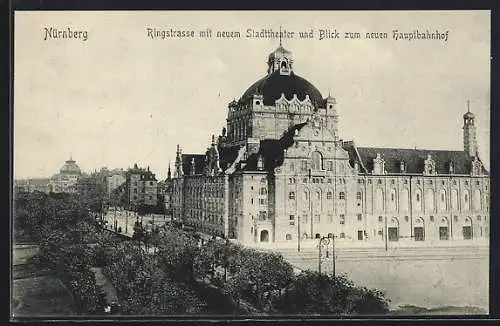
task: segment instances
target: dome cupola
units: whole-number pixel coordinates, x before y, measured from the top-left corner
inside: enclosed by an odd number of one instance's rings
[[[283,93],[285,98],[291,100],[295,94],[299,100],[303,101],[308,97],[316,108],[322,106],[324,101],[320,92],[317,88],[308,81],[294,73],[293,68],[293,57],[291,52],[283,48],[280,43],[280,46],[268,56],[268,74],[263,78],[251,85],[241,97],[241,101],[245,101],[258,94],[263,96],[263,104],[269,106],[273,106]]]
[[[70,159],[64,162],[66,163],[61,167],[60,172],[62,174],[75,174],[79,175],[81,174],[81,170],[80,168],[72,158],[70,156]]]

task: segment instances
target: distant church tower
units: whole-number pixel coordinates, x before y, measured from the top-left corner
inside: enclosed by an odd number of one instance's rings
[[[474,122],[475,117],[473,113],[470,112],[470,103],[471,102],[467,101],[468,112],[463,115],[464,122],[463,129],[464,151],[468,153],[472,157],[476,156],[478,150],[476,138],[476,130]]]

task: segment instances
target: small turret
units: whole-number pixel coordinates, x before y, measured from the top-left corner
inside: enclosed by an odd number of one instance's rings
[[[467,112],[463,116],[464,123],[463,126],[463,131],[464,151],[468,153],[472,157],[477,156],[478,148],[476,138],[475,116],[470,110],[470,101],[467,101]]]

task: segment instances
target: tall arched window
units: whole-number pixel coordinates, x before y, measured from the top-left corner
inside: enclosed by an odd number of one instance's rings
[[[408,209],[408,205],[409,193],[407,189],[403,189],[400,196],[400,209],[404,211],[407,211]]]
[[[451,192],[451,206],[453,210],[457,210],[458,208],[458,194],[457,190],[453,189]]]
[[[416,211],[421,211],[422,204],[421,197],[421,191],[420,189],[416,189],[415,191],[415,195],[413,205],[413,209]]]
[[[467,211],[470,209],[470,201],[469,194],[468,190],[464,190],[463,195],[463,208],[466,212]]]
[[[382,189],[378,188],[376,189],[375,204],[375,208],[377,211],[381,211],[384,210],[384,197]]]
[[[309,199],[309,194],[307,190],[306,189],[303,193],[303,199],[304,201],[308,201]]]
[[[322,155],[320,152],[316,151],[312,153],[312,169],[315,170],[322,170]]]
[[[391,211],[396,211],[396,191],[395,189],[391,189],[390,193],[390,197],[389,206]]]
[[[316,199],[315,197],[316,201],[321,201],[321,192],[320,191],[316,191]]]
[[[476,210],[480,210],[482,209],[481,200],[481,191],[478,189],[476,189],[474,193],[474,209]]]
[[[414,228],[413,233],[414,231],[414,237],[415,241],[424,241],[425,237],[425,227],[423,219],[420,217],[416,219],[414,224]]]
[[[439,197],[439,206],[441,211],[446,211],[447,207],[447,204],[446,199],[447,201],[446,195],[446,191],[443,189],[441,189]]]
[[[442,240],[448,240],[449,238],[449,227],[448,220],[446,217],[442,217],[439,221],[439,239]]]
[[[426,194],[426,207],[430,210],[434,210],[435,205],[434,200],[434,190],[432,189],[427,189]]]

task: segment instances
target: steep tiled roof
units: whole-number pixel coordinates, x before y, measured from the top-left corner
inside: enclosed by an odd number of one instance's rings
[[[237,157],[240,146],[238,144],[237,146],[225,147],[220,147],[218,148],[219,154],[219,163],[222,170],[226,170],[234,161]]]
[[[205,154],[182,154],[182,168],[184,175],[190,175],[191,173],[191,161],[193,157],[195,160],[195,174],[199,174],[203,173],[204,164],[205,160]]]
[[[468,153],[464,151],[434,150],[428,149],[413,149],[391,148],[363,147],[357,147],[351,142],[346,142],[343,147],[348,151],[351,165],[356,162],[360,162],[360,171],[365,172],[371,172],[373,169],[373,159],[379,154],[384,161],[387,173],[400,173],[400,164],[402,160],[405,165],[405,173],[422,173],[424,169],[424,162],[429,154],[436,165],[436,170],[438,174],[449,174],[450,161],[453,163],[453,174],[470,174],[473,157],[470,157]],[[482,172],[487,173],[484,167]]]
[[[278,140],[266,139],[260,141],[260,145],[258,153],[253,154],[248,157],[246,164],[243,170],[249,171],[253,171],[257,170],[257,164],[259,155],[261,155],[263,159],[264,166],[264,170],[271,171],[275,168],[283,163],[284,157],[284,150],[292,146],[294,142],[293,139],[296,130],[299,130],[307,124],[307,122],[299,124],[292,127]]]
[[[275,101],[280,98],[282,93],[283,93],[288,100],[292,99],[294,94],[296,94],[299,100],[304,101],[307,94],[314,105],[320,105],[323,101],[322,95],[317,88],[308,81],[292,72],[290,75],[281,75],[278,70],[259,80],[249,87],[243,95],[241,99],[243,101],[255,94],[263,94],[264,105],[275,105]]]

